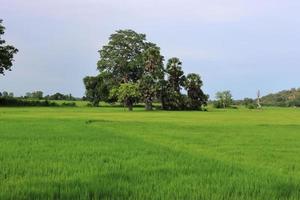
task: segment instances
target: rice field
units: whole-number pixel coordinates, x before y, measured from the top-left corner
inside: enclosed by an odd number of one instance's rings
[[[211,109],[207,112],[175,112],[159,111],[147,112],[138,107],[131,113],[122,108],[105,106],[97,108],[80,107],[66,108],[57,107],[49,108],[0,108],[0,199],[206,199],[259,199],[263,200],[300,199],[300,110],[289,108],[266,108],[262,110],[249,110],[241,108],[236,110],[217,110]]]

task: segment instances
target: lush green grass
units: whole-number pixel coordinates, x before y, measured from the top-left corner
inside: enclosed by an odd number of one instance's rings
[[[300,199],[300,110],[292,109],[238,110],[211,110],[207,112],[166,112],[162,111],[146,112],[140,108],[130,113],[121,108],[98,108],[76,107],[74,108],[0,108],[0,199],[162,199]]]

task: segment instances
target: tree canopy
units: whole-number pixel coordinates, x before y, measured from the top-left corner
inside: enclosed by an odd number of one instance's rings
[[[5,32],[5,28],[2,24],[3,19],[0,19],[0,74],[2,74],[4,75],[5,70],[11,70],[14,55],[15,54],[18,52],[18,49],[17,49],[11,45],[6,45],[6,41],[1,38],[1,34],[2,36]]]

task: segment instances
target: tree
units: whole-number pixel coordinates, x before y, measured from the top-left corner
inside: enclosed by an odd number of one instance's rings
[[[232,96],[230,91],[224,91],[222,92],[218,92],[216,93],[216,97],[217,101],[215,103],[215,107],[220,108],[225,108],[230,107],[233,101]]]
[[[185,106],[183,97],[180,92],[181,89],[184,85],[185,78],[184,73],[182,69],[182,65],[181,61],[177,58],[173,58],[169,59],[166,68],[167,78],[167,82],[161,82],[166,85],[161,86],[163,93],[160,95],[164,98],[162,99],[163,105],[163,109],[170,110],[180,110],[184,109]]]
[[[146,35],[137,33],[132,30],[119,30],[110,36],[108,44],[104,46],[99,50],[100,58],[98,62],[98,69],[100,73],[105,72],[112,75],[114,79],[115,85],[119,85],[122,83],[133,82],[137,82],[142,76],[144,68],[143,63],[143,53],[147,48],[155,46],[154,44],[146,41]]]
[[[41,91],[35,91],[31,93],[31,98],[38,99],[43,99],[43,92]]]
[[[4,76],[4,71],[7,70],[11,70],[13,59],[14,53],[15,55],[18,51],[19,50],[10,45],[5,45],[6,41],[1,38],[1,35],[3,35],[5,31],[5,27],[2,24],[3,19],[0,19],[0,74],[3,74]]]
[[[145,65],[143,75],[140,80],[140,89],[142,96],[142,98],[145,104],[145,109],[148,110],[152,110],[152,104],[155,97],[157,96],[159,88],[159,81],[164,78],[163,63],[163,57],[160,53],[160,49],[157,47],[151,47],[144,52],[143,57]]]
[[[116,89],[112,90],[111,96],[117,96],[119,102],[121,103],[128,108],[129,111],[132,111],[134,102],[135,103],[138,103],[139,99],[141,95],[139,91],[139,87],[138,84],[134,83],[122,83],[118,89]]]
[[[7,91],[3,91],[2,94],[3,97],[5,98],[9,97],[9,95]]]
[[[190,73],[192,74],[188,74],[185,80],[185,88],[187,91],[188,98],[188,102],[187,104],[188,108],[194,110],[198,110],[202,108],[200,107],[207,105],[208,96],[204,94],[204,93],[201,88],[203,84],[203,83],[199,75],[194,73]]]
[[[109,85],[107,84],[104,76],[100,74],[100,75],[93,77],[94,76],[89,76],[85,77],[83,81],[86,89],[86,98],[91,102],[93,106],[98,106],[100,101],[102,100],[105,101],[108,99],[109,95]]]
[[[166,72],[168,76],[168,81],[170,85],[170,86],[176,93],[180,93],[181,87],[182,86],[184,86],[185,77],[182,68],[182,63],[178,58],[174,57],[170,59],[169,58],[166,68]]]

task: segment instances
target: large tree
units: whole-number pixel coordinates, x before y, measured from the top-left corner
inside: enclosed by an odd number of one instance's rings
[[[5,28],[2,24],[3,19],[0,19],[0,73],[4,75],[4,71],[7,70],[11,70],[13,59],[14,53],[15,55],[18,51],[18,49],[17,49],[11,45],[6,45],[5,39],[4,41],[1,37],[2,34],[3,36],[5,29]]]
[[[144,61],[144,71],[143,75],[140,80],[140,89],[142,96],[142,98],[145,104],[145,109],[148,110],[152,110],[152,104],[159,91],[159,81],[163,79],[164,77],[163,61],[163,57],[160,53],[160,49],[157,47],[151,47],[145,51],[143,55]]]
[[[185,86],[186,91],[187,89],[188,100],[187,105],[189,109],[196,110],[203,108],[201,107],[207,105],[208,96],[205,94],[204,93],[201,88],[203,85],[203,83],[200,76],[197,74],[193,73],[186,75]]]
[[[145,34],[139,34],[132,30],[119,30],[110,36],[108,44],[104,46],[99,50],[100,58],[98,62],[98,69],[100,73],[105,72],[113,75],[116,84],[131,82],[136,82],[142,77],[144,69],[143,56],[143,52],[150,47],[156,46],[154,44],[147,42]]]

